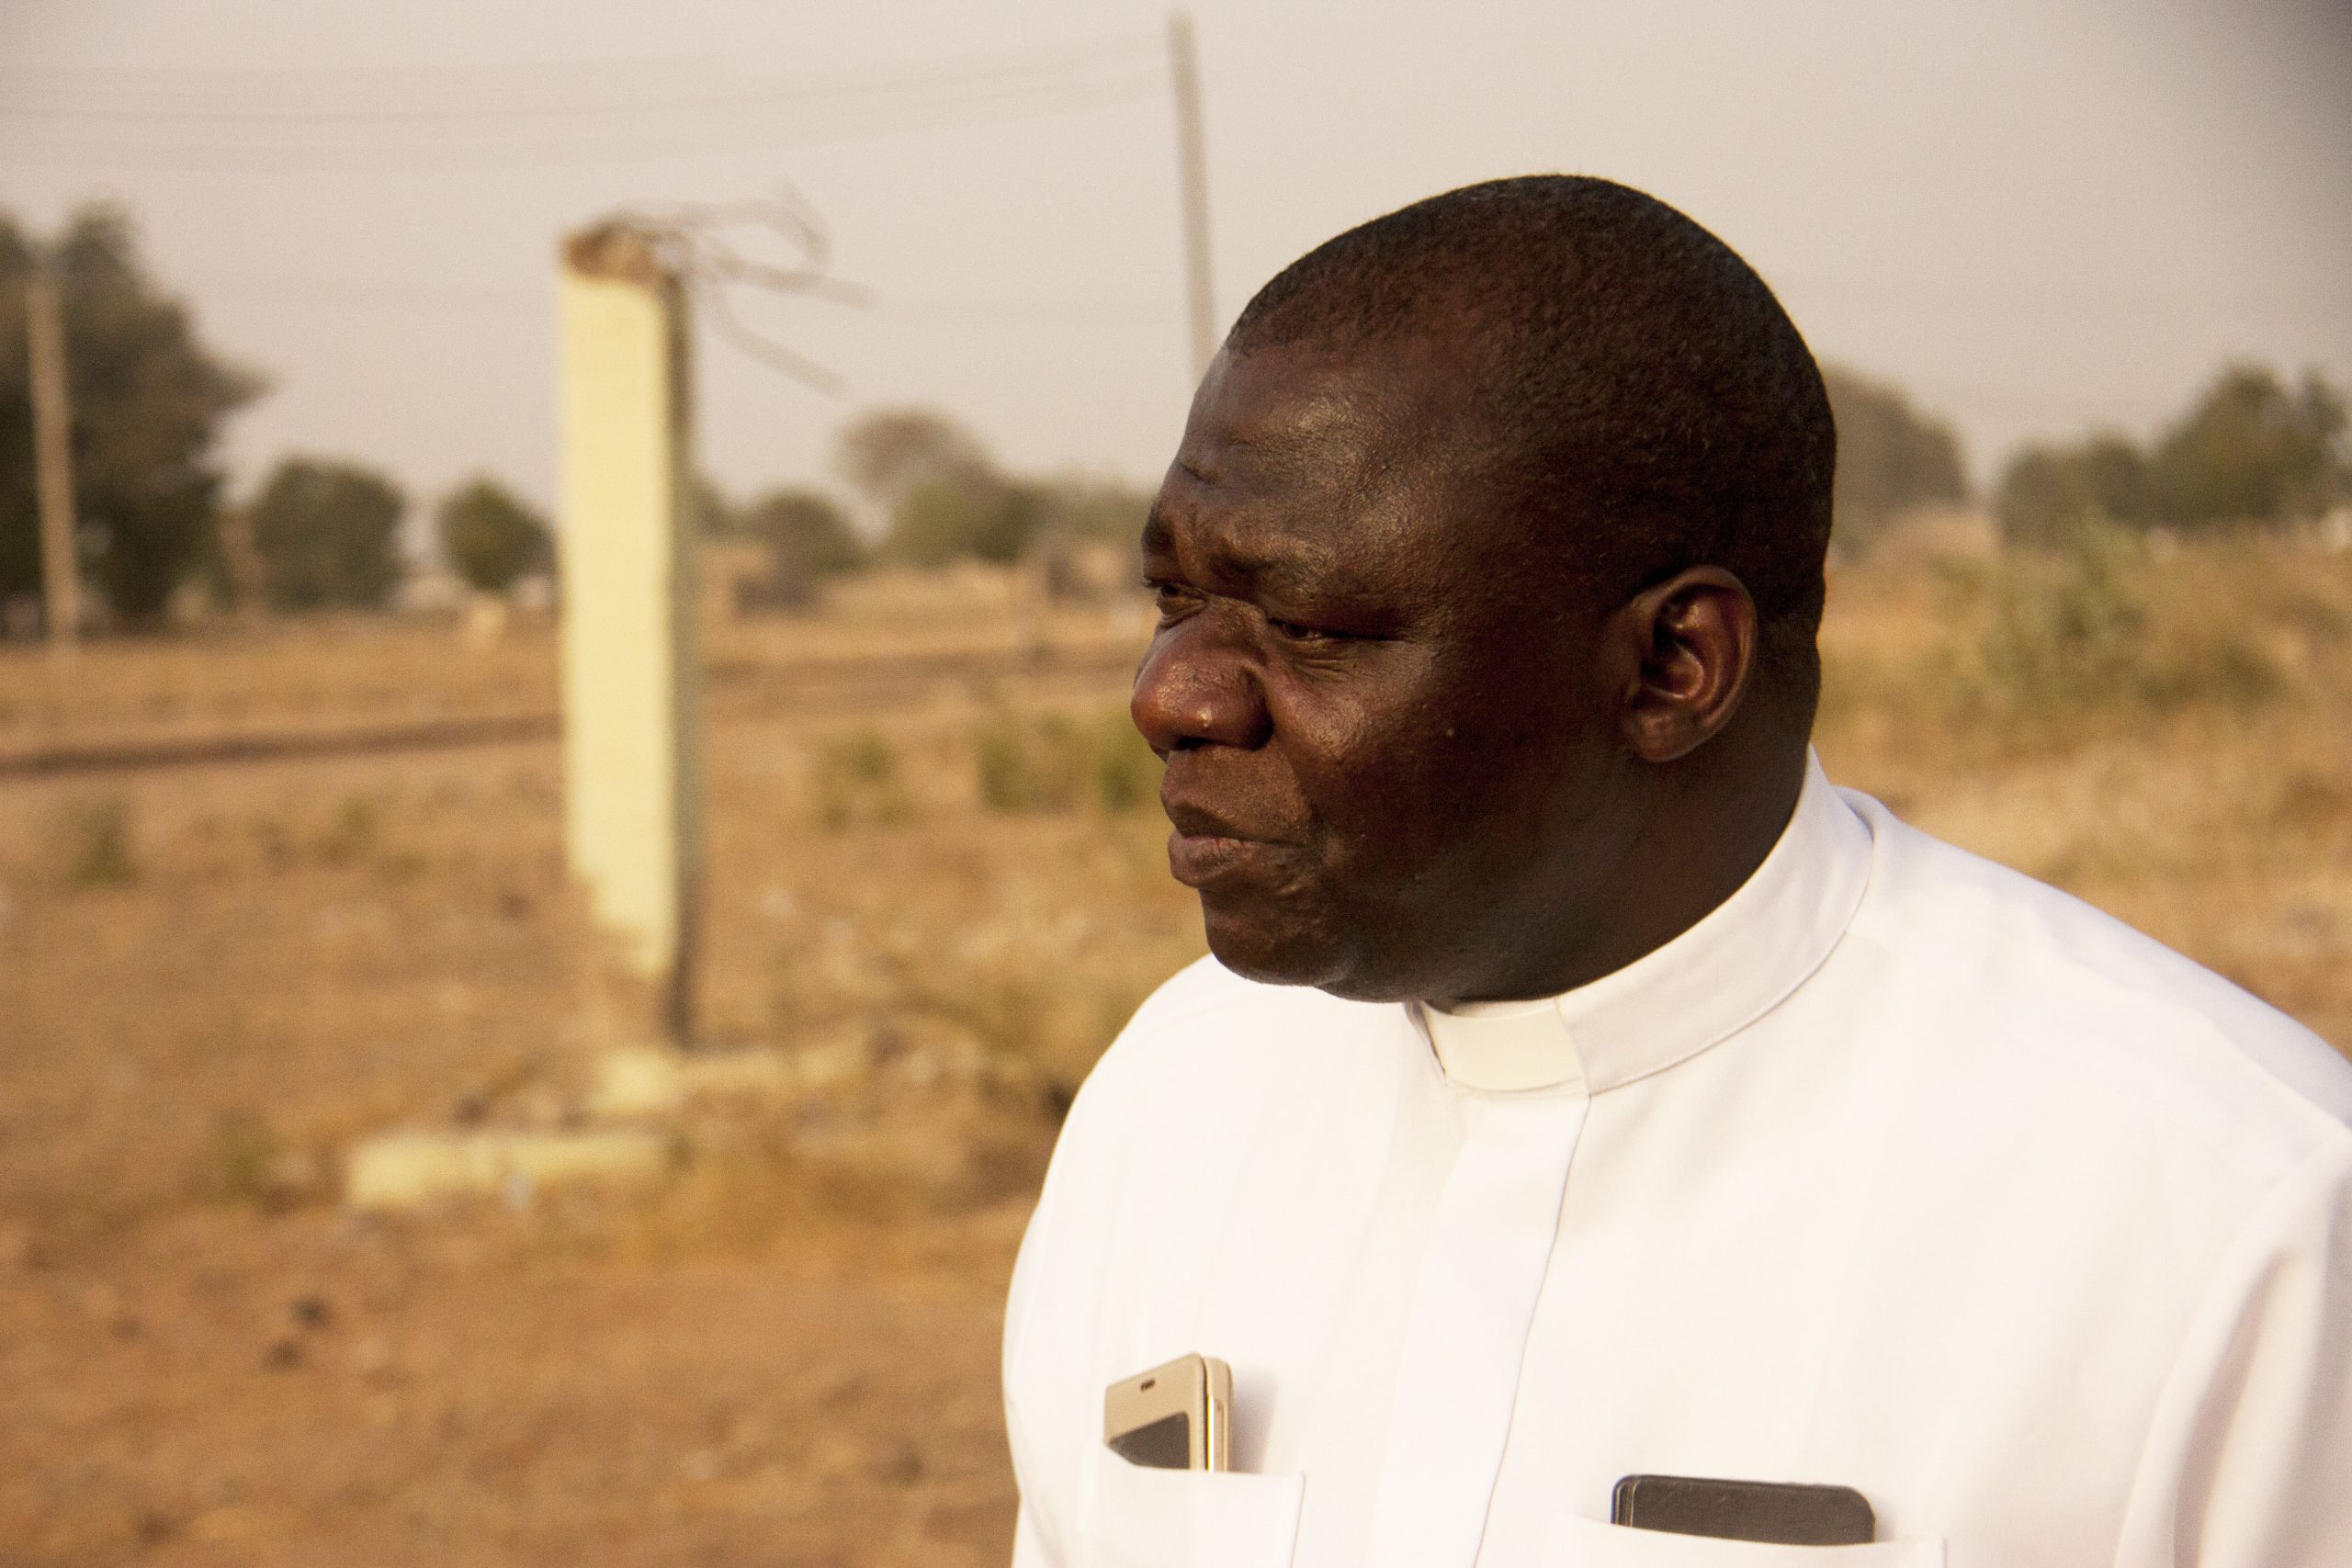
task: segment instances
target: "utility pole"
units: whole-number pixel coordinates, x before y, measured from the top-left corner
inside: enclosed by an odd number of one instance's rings
[[[1176,118],[1194,377],[1204,376],[1216,349],[1216,313],[1211,271],[1207,188],[1195,36],[1189,13],[1172,10],[1169,21],[1171,81]]]
[[[43,579],[43,621],[46,638],[52,650],[62,654],[72,651],[79,636],[80,608],[71,450],[71,417],[61,301],[56,278],[46,265],[37,263],[28,276],[26,292],[40,539]]]

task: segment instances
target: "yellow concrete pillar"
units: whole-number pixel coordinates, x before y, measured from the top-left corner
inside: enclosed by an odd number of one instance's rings
[[[560,582],[566,851],[572,874],[587,887],[596,919],[622,939],[633,968],[661,988],[666,1029],[682,1043],[690,1035],[697,900],[702,867],[700,729],[688,343],[683,288],[641,231],[614,223],[580,231],[563,244],[560,275],[561,483]]]

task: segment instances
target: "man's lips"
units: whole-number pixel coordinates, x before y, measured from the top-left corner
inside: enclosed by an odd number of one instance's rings
[[[1246,831],[1223,815],[1190,803],[1167,801],[1164,806],[1173,826],[1168,843],[1171,875],[1183,885],[1206,893],[1220,886],[1262,876],[1296,846],[1272,836]]]
[[[1170,873],[1178,882],[1205,893],[1261,873],[1284,847],[1266,842],[1219,835],[1186,834],[1178,830],[1170,833],[1168,850]]]

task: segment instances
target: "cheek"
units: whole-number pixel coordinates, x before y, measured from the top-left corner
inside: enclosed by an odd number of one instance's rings
[[[1475,815],[1491,788],[1481,774],[1486,758],[1465,743],[1459,724],[1449,724],[1446,704],[1434,700],[1408,705],[1301,709],[1283,735],[1286,759],[1323,837],[1324,856],[1334,871],[1391,867],[1401,871],[1426,860],[1464,814]]]
[[[1366,886],[1446,878],[1448,866],[1467,875],[1499,856],[1521,857],[1551,839],[1550,825],[1564,799],[1577,795],[1610,754],[1608,735],[1567,701],[1552,702],[1488,688],[1435,690],[1407,704],[1323,708],[1302,705],[1278,726],[1291,770],[1322,834],[1322,861],[1335,881]]]

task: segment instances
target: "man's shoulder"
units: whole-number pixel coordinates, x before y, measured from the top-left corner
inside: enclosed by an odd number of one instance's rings
[[[1971,1050],[2004,1055],[2033,1082],[2098,1086],[2222,1154],[2245,1153],[2260,1165],[2328,1145],[2352,1146],[2352,1065],[2310,1029],[2232,982],[2075,897],[1911,828],[1867,796],[1848,796],[1873,829],[1871,885],[1849,933],[1891,958],[1902,986],[1940,1000],[1971,1026],[1949,1032]]]

